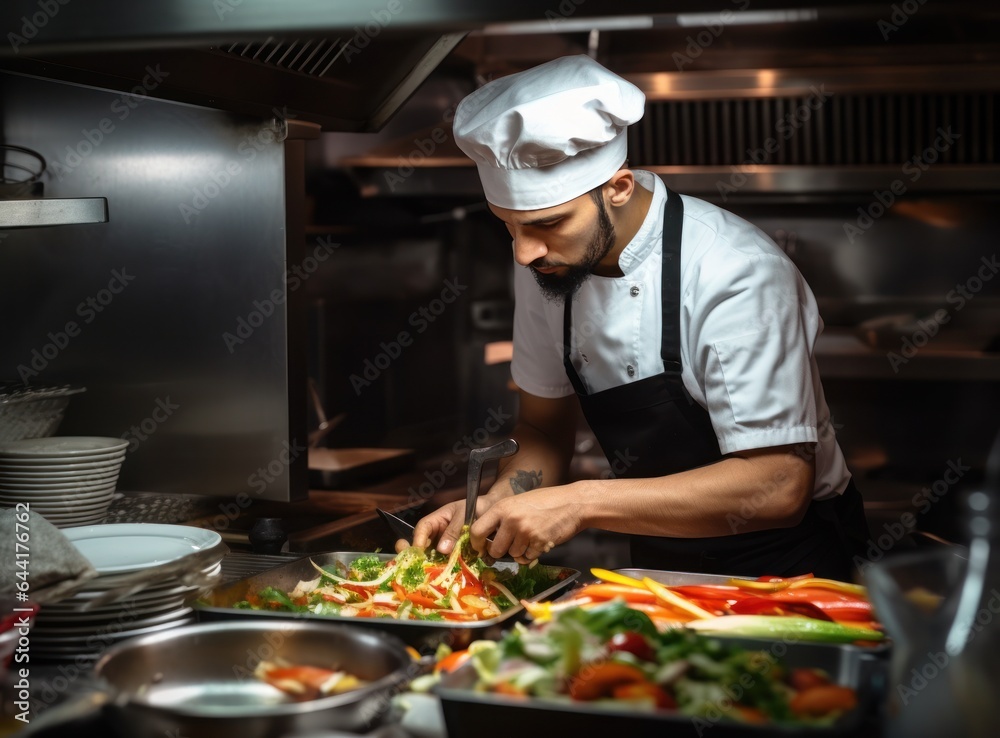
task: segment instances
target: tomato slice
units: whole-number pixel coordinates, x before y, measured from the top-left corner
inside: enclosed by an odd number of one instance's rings
[[[612,695],[615,699],[635,701],[652,701],[655,706],[661,709],[671,709],[676,708],[677,704],[673,697],[657,685],[650,682],[622,684],[612,690]]]
[[[569,692],[572,699],[580,701],[590,701],[610,696],[616,688],[629,684],[638,684],[648,682],[642,670],[634,666],[611,661],[604,662],[592,665],[570,680]]]
[[[434,668],[434,673],[450,673],[461,667],[472,656],[467,649],[465,650],[453,652],[438,662]]]

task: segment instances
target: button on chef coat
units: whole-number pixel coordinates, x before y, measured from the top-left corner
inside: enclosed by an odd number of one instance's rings
[[[835,436],[813,352],[822,324],[814,296],[794,264],[763,232],[744,220],[705,201],[685,196],[681,255],[681,336],[682,381],[694,400],[708,410],[722,453],[800,443],[817,443],[814,499],[824,499],[843,492],[851,476]],[[650,208],[638,232],[618,258],[623,277],[591,276],[574,295],[572,361],[589,394],[661,374],[661,273],[663,209],[667,192],[661,180],[651,173],[633,169],[638,184],[653,192]],[[558,398],[574,393],[562,363],[563,302],[545,299],[528,267],[515,266],[514,350],[511,371],[516,385],[539,397]]]

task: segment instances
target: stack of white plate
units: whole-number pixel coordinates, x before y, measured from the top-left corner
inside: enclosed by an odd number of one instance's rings
[[[0,507],[11,507],[21,503],[29,503],[31,510],[42,515],[55,526],[65,528],[102,522],[114,497],[118,476],[127,451],[128,441],[116,438],[77,436],[30,439],[0,443]]]
[[[72,597],[43,607],[37,616],[31,635],[31,658],[50,661],[94,661],[109,647],[127,638],[196,622],[195,615],[189,604],[208,588],[216,585],[221,577],[221,560],[227,550],[217,532],[189,526],[150,524],[108,524],[75,528],[65,531],[67,537],[94,565],[99,575]],[[126,583],[135,583],[137,578],[143,582],[138,590],[97,607],[86,609],[89,603]],[[202,553],[190,567],[183,567],[183,559],[197,553]],[[194,574],[199,579],[197,584],[186,584],[181,578],[186,574]],[[156,572],[164,564],[175,564],[165,576]]]

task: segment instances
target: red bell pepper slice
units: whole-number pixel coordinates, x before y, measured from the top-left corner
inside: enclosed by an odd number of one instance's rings
[[[440,609],[439,605],[432,599],[422,594],[415,592],[409,592],[411,593],[406,593],[404,599],[411,602],[415,605],[429,609]]]
[[[735,614],[748,615],[770,615],[785,616],[798,615],[819,620],[832,621],[833,618],[815,605],[807,601],[785,602],[777,602],[769,598],[761,597],[756,598],[750,597],[737,601],[730,606],[730,611]]]
[[[799,588],[785,590],[767,595],[768,599],[781,603],[807,602],[817,607],[834,620],[846,620],[856,622],[873,621],[873,609],[871,603],[864,599],[853,595],[822,589]]]
[[[475,588],[474,594],[484,595],[482,584],[479,578],[475,573],[465,562],[460,556],[459,559],[461,568],[466,580],[467,585],[466,588]]]

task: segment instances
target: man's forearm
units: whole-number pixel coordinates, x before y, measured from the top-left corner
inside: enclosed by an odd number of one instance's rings
[[[814,477],[814,464],[811,456],[794,447],[782,447],[743,457],[729,457],[711,465],[658,478],[634,479],[588,480],[577,482],[567,488],[567,493],[579,497],[582,508],[583,526],[639,535],[682,537],[721,536],[774,528],[789,527],[798,523],[810,502]]]
[[[529,491],[544,486],[552,486],[562,484],[566,481],[573,450],[572,443],[556,445],[552,440],[530,425],[520,423],[515,427],[512,437],[520,444],[518,453],[500,461],[497,478],[488,494],[504,497]]]

